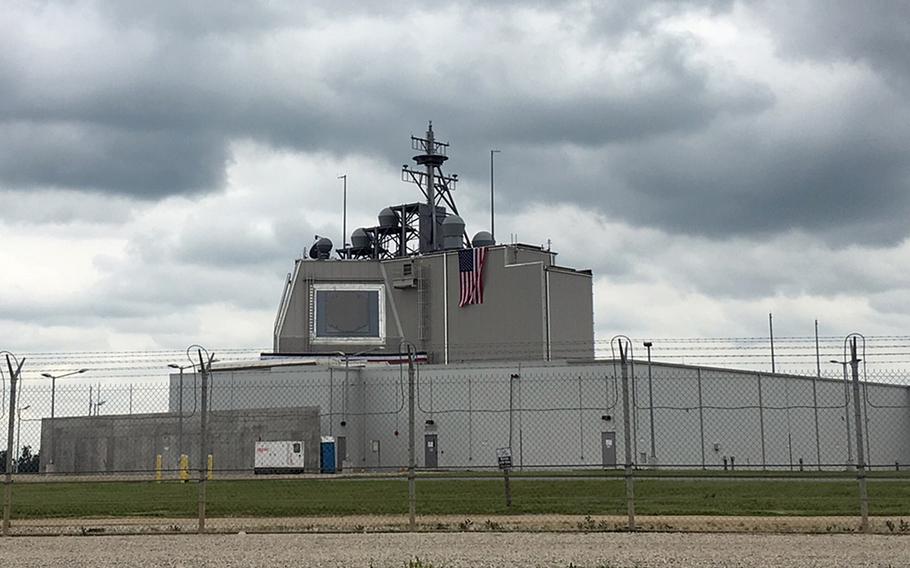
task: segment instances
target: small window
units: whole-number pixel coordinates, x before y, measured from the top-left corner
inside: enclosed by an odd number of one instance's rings
[[[411,276],[412,274],[412,264],[410,263],[404,263],[402,266],[402,275],[405,276]]]
[[[294,444],[293,442],[293,453],[300,453],[301,451],[301,445],[299,442],[295,442]]]

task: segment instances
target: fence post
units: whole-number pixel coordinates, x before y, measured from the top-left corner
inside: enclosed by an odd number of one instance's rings
[[[17,380],[24,361],[20,362],[17,361],[17,367],[15,371],[10,360],[10,355],[6,353],[6,363],[10,373],[10,399],[7,446],[5,469],[3,507],[2,536],[8,536],[9,534],[11,511],[12,469],[13,451],[13,441],[15,421],[16,393]]]
[[[762,470],[766,470],[766,458],[765,435],[764,421],[763,402],[763,398],[762,377],[761,373],[757,373],[758,404],[759,416],[760,441],[761,453],[761,460]]]
[[[414,356],[409,344],[408,349],[408,432],[409,439],[408,446],[408,492],[409,514],[409,531],[416,531],[416,475],[415,471],[416,467],[415,456],[415,379]]]
[[[704,471],[706,467],[705,440],[704,429],[704,411],[702,385],[701,368],[696,368],[697,390],[698,399],[699,421],[700,445],[700,450],[701,466]]]
[[[851,343],[851,359],[852,379],[854,402],[854,413],[856,426],[857,458],[857,477],[859,488],[861,523],[861,530],[865,533],[869,532],[867,483],[865,474],[866,462],[864,448],[863,427],[860,404],[861,398],[858,367],[860,361],[857,357],[857,350],[856,337],[853,337]]]
[[[198,350],[201,372],[201,391],[200,438],[198,495],[197,500],[198,526],[197,531],[200,535],[205,532],[206,481],[207,477],[207,423],[208,397],[208,374],[205,363],[202,358],[202,351]]]
[[[621,370],[623,405],[624,442],[625,458],[624,472],[626,493],[628,524],[629,531],[636,531],[635,510],[633,466],[632,446],[630,420],[629,382],[627,354],[621,340],[619,346],[621,361]]]

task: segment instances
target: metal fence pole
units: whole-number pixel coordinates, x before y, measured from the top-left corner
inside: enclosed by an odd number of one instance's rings
[[[16,401],[16,389],[17,381],[22,364],[18,362],[17,368],[14,372],[9,354],[6,354],[6,361],[10,374],[10,399],[7,446],[5,469],[3,507],[2,536],[9,536],[11,510],[12,471],[13,457],[13,442]]]
[[[701,448],[700,453],[702,470],[706,469],[705,441],[704,428],[704,411],[702,387],[701,373],[701,369],[697,367],[696,371],[699,419],[700,446]]]
[[[620,340],[619,346],[621,361],[621,370],[623,405],[624,442],[625,458],[625,466],[624,471],[626,494],[628,522],[628,528],[631,532],[636,530],[635,513],[634,486],[633,467],[631,421],[630,412],[628,363],[625,350]]]
[[[812,381],[813,408],[814,414],[814,421],[816,444],[816,451],[817,467],[820,472],[822,469],[822,464],[820,447],[819,411],[817,393],[817,380],[821,378],[820,353],[819,347],[818,324],[817,318],[815,321],[815,330],[816,368],[816,375]]]
[[[415,379],[414,356],[409,345],[408,352],[408,434],[409,438],[408,445],[408,491],[409,513],[409,530],[413,531],[416,530],[416,476],[415,445]]]
[[[201,374],[201,386],[202,390],[201,397],[200,431],[199,476],[199,482],[197,501],[198,525],[197,532],[201,534],[205,532],[206,483],[207,477],[207,465],[206,461],[207,451],[207,421],[208,399],[208,373],[202,357],[202,351],[199,349],[198,354],[200,362]]]
[[[861,398],[858,367],[860,361],[857,356],[856,345],[856,338],[853,337],[851,343],[851,362],[854,403],[854,411],[856,428],[857,458],[857,477],[859,488],[860,502],[861,528],[862,532],[869,532],[867,483],[865,474],[866,458],[864,450],[863,427],[860,404]]]
[[[766,458],[765,435],[764,420],[763,403],[763,399],[762,376],[760,372],[757,376],[758,402],[759,412],[760,442],[761,450],[761,458],[762,470],[766,469]]]

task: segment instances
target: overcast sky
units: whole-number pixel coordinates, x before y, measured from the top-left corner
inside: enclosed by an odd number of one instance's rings
[[[594,269],[598,337],[761,336],[771,310],[780,335],[810,335],[817,317],[823,333],[910,334],[910,5],[904,0],[673,1],[495,2],[236,1],[5,1],[0,25],[0,349],[50,351],[178,348],[196,342],[216,347],[268,347],[284,276],[317,233],[341,240],[341,173],[349,176],[349,228],[375,224],[379,208],[417,198],[416,188],[399,180],[400,165],[411,160],[409,138],[432,120],[438,136],[452,144],[447,170],[462,179],[456,197],[471,233],[488,228],[489,149],[497,147],[497,234],[539,245],[550,239],[562,265]]]

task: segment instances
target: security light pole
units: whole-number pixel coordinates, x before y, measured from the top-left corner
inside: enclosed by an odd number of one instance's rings
[[[490,210],[491,220],[490,231],[493,238],[495,241],[495,231],[494,198],[494,154],[500,153],[500,150],[492,149],[490,151]]]
[[[53,419],[55,416],[55,384],[56,380],[78,374],[81,374],[86,372],[90,369],[84,368],[72,372],[59,375],[53,375],[49,373],[42,373],[41,376],[52,379],[52,389],[51,396],[52,394],[51,407],[51,413],[50,417]]]
[[[193,366],[189,365],[181,366],[177,364],[168,364],[168,367],[179,371],[179,385],[178,408],[178,461],[183,454],[183,421],[184,417],[183,408],[183,403],[184,393],[183,384],[184,370]]]
[[[55,383],[57,379],[68,377],[73,375],[80,374],[87,372],[89,369],[84,368],[72,372],[59,375],[53,375],[49,373],[42,373],[42,377],[50,378],[52,382],[50,419],[55,419]],[[53,470],[54,460],[54,433],[55,429],[52,425],[50,429],[50,438],[49,459],[48,464]]]
[[[346,198],[347,174],[342,175],[337,178],[343,180],[343,220],[342,249],[347,250],[347,241],[346,218]],[[347,254],[345,251],[345,255]]]

